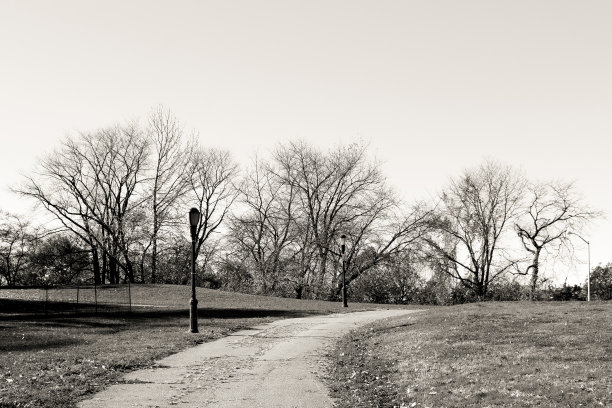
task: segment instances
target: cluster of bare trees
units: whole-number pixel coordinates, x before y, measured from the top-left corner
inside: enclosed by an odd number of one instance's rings
[[[365,146],[359,145],[342,146],[326,153],[302,142],[281,144],[268,161],[255,160],[240,190],[239,208],[230,219],[229,244],[233,251],[227,256],[233,270],[243,276],[248,273],[258,291],[292,294],[299,298],[304,296],[330,298],[336,297],[342,288],[339,279],[341,270],[340,235],[347,235],[349,243],[346,256],[348,272],[346,281],[348,285],[392,256],[413,246],[426,230],[427,212],[418,206],[405,210],[387,184],[378,164],[368,158]]]
[[[128,281],[156,282],[158,278],[160,253],[171,252],[183,235],[178,223],[179,217],[184,217],[186,206],[198,207],[204,215],[198,228],[198,248],[205,244],[213,231],[217,229],[235,196],[230,192],[236,169],[228,154],[199,146],[194,140],[186,140],[179,122],[167,111],[160,107],[152,112],[147,127],[141,127],[135,124],[119,125],[65,139],[56,151],[44,158],[32,176],[16,191],[23,196],[33,198],[90,250],[93,278],[96,283]]]
[[[461,177],[453,179],[441,195],[440,202],[431,219],[431,228],[425,239],[427,250],[433,259],[444,265],[443,270],[464,287],[470,290],[479,298],[485,298],[491,284],[510,275],[526,275],[530,277],[532,299],[541,280],[540,267],[543,260],[570,254],[572,246],[568,232],[579,232],[586,224],[601,214],[591,209],[578,197],[572,184],[559,182],[537,183],[531,182],[510,167],[491,162],[486,162],[479,167],[466,171]],[[516,242],[517,235],[520,245]]]
[[[152,112],[145,127],[134,124],[120,125],[65,139],[54,152],[43,158],[35,172],[15,192],[33,199],[59,221],[77,249],[86,253],[91,265],[91,279],[98,283],[141,282],[188,282],[189,246],[186,242],[186,210],[196,206],[202,215],[196,232],[200,271],[230,289],[308,298],[337,298],[341,290],[340,235],[347,235],[347,284],[374,300],[407,301],[414,286],[429,280],[431,289],[461,287],[479,298],[486,298],[492,284],[516,276],[529,276],[532,296],[542,280],[541,264],[559,254],[572,252],[568,230],[579,232],[588,222],[599,215],[580,200],[571,184],[557,182],[533,183],[512,168],[489,161],[451,180],[436,202],[409,204],[400,201],[385,179],[380,164],[371,158],[363,144],[342,145],[326,152],[304,142],[281,143],[265,158],[258,157],[241,172],[227,152],[198,146],[169,112],[159,107]],[[15,284],[21,263],[14,249],[2,268],[3,284]],[[3,243],[19,237],[19,223],[0,232]],[[9,248],[2,243],[3,258]]]

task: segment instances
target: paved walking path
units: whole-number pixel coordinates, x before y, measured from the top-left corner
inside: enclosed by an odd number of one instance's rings
[[[317,372],[321,370],[325,352],[331,349],[337,339],[358,326],[377,320],[415,312],[414,310],[399,310],[395,309],[360,312],[280,320],[236,333],[224,338],[188,349],[159,361],[157,368],[135,371],[124,376],[126,383],[115,385],[78,404],[81,408],[116,407],[281,407],[285,408],[302,407],[324,408],[334,406],[326,388],[317,377]]]

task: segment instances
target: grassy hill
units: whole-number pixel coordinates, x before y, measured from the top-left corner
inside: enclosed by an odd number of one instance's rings
[[[425,312],[370,326],[352,333],[339,343],[339,348],[331,354],[334,361],[331,365],[330,382],[341,407],[519,407],[533,406],[544,407],[612,406],[612,302],[489,302],[447,307],[433,308]]]

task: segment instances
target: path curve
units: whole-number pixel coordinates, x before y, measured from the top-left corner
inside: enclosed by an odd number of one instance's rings
[[[126,383],[114,385],[79,404],[80,408],[119,407],[300,407],[332,407],[333,403],[325,386],[318,378],[317,373],[323,368],[324,356],[333,346],[334,341],[352,329],[377,320],[412,313],[416,310],[380,310],[280,320],[234,333],[229,336],[182,351],[159,361],[156,368],[134,371],[123,377]]]

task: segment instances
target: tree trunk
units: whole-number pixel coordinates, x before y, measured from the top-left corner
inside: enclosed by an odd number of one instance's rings
[[[157,263],[157,235],[155,232],[154,235],[152,245],[151,266],[151,283],[156,283]]]
[[[126,280],[129,280],[130,283],[135,283],[134,276],[134,269],[133,264],[127,255],[124,256],[125,262],[125,266],[126,266],[125,270],[126,276]]]
[[[327,252],[320,252],[320,267],[319,269],[314,290],[316,299],[320,299],[320,297],[323,293],[325,277],[327,270]]]
[[[108,256],[106,251],[103,247],[102,254],[102,269],[101,284],[105,284],[108,278],[109,282],[110,280],[109,268],[108,261]]]
[[[530,298],[532,301],[536,300],[536,291],[538,282],[539,274],[539,259],[541,248],[536,248],[535,252],[532,266],[531,285],[531,289]]]
[[[140,257],[139,268],[140,275],[141,281],[141,283],[145,284],[145,258],[144,254]]]
[[[115,284],[119,283],[119,270],[117,262],[117,255],[116,244],[113,242],[111,246],[111,250],[108,254],[109,258],[109,280],[111,284]]]
[[[477,281],[476,290],[476,294],[480,302],[485,300],[486,292],[486,287],[483,281],[479,280]]]
[[[153,198],[153,228],[152,247],[151,270],[151,283],[156,283],[157,267],[157,259],[158,251],[157,246],[158,232],[159,228],[158,221],[157,195],[156,189],[154,189]]]
[[[92,264],[94,276],[94,281],[96,285],[103,283],[102,279],[101,278],[101,273],[99,256],[97,248],[94,244],[91,244],[92,260]]]

